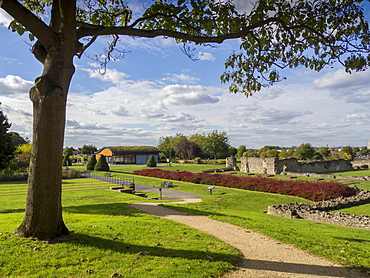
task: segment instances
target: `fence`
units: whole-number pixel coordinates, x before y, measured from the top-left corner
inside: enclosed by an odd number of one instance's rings
[[[67,179],[63,180],[62,185],[63,192],[85,190],[110,188],[110,186],[101,182],[106,182],[114,184],[128,186],[135,181],[131,179],[117,177],[113,177],[109,175],[104,175],[102,176],[92,172],[82,172],[81,177],[87,179]],[[22,182],[0,182],[0,197],[10,196],[17,195],[26,195],[28,187],[26,181]]]

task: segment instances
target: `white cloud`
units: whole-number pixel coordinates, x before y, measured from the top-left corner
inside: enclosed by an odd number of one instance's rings
[[[181,94],[177,94],[171,95],[166,99],[165,98],[164,103],[167,105],[193,105],[206,104],[215,103],[219,101],[218,97],[213,97],[205,93],[201,92],[194,92],[193,90],[193,92]]]
[[[18,76],[10,75],[8,75],[4,78],[0,78],[0,95],[4,95],[19,94],[23,94],[28,93],[30,88],[33,86],[33,82],[25,80]]]
[[[8,27],[10,23],[13,19],[11,16],[2,9],[0,7],[0,26],[7,27]]]
[[[352,74],[347,73],[342,69],[341,69],[334,72],[330,72],[321,77],[314,81],[314,84],[317,89],[333,89],[331,90],[339,89],[350,88],[354,89],[363,87],[364,86],[370,86],[370,71],[353,72]]]
[[[181,94],[190,93],[195,91],[201,93],[201,92],[205,93],[207,90],[208,89],[204,86],[198,85],[183,85],[175,84],[173,85],[168,85],[162,88],[159,93],[156,93],[156,95],[160,97],[164,97],[171,96],[177,94]]]
[[[112,69],[107,70],[105,74],[101,74],[97,71],[99,70],[95,70],[83,68],[81,69],[88,72],[90,77],[93,78],[97,78],[101,80],[106,82],[110,82],[116,84],[124,81],[126,79],[125,78],[129,77],[128,75],[122,72]]]
[[[120,105],[118,105],[111,109],[111,111],[112,113],[117,116],[129,116],[129,112],[122,106]]]
[[[193,77],[188,75],[182,74],[184,73],[178,74],[174,74],[166,73],[167,77],[162,79],[164,81],[168,81],[176,83],[179,82],[189,83],[191,84],[200,81],[200,79],[196,77]]]
[[[216,59],[211,53],[207,52],[199,52],[198,55],[198,59],[201,60],[211,61],[215,61]]]

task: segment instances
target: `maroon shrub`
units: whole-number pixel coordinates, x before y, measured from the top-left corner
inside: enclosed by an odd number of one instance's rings
[[[248,190],[296,196],[315,201],[320,201],[334,198],[351,196],[356,194],[354,189],[337,182],[314,182],[295,180],[282,180],[259,177],[241,177],[230,175],[222,174],[193,173],[185,171],[167,171],[159,169],[145,169],[141,170],[135,171],[132,174],[154,177],[158,178],[190,182],[200,184],[219,186]]]

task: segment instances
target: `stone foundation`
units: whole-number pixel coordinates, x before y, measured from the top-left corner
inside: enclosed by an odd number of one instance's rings
[[[317,202],[311,205],[302,203],[294,203],[269,206],[267,213],[270,214],[290,218],[299,218],[319,222],[344,226],[349,227],[370,230],[370,217],[366,215],[352,215],[340,212],[328,212],[331,210],[336,210],[370,203],[370,191],[358,190],[358,194],[350,197],[342,197],[335,199],[325,201]]]

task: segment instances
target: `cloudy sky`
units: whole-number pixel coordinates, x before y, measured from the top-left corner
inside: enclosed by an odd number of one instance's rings
[[[99,67],[95,61],[86,56],[75,60],[77,70],[73,78],[68,99],[65,146],[80,147],[84,144],[92,144],[98,147],[117,145],[157,145],[159,137],[180,133],[185,135],[214,130],[227,131],[232,146],[245,145],[249,148],[259,148],[265,145],[289,146],[310,143],[315,146],[365,146],[370,137],[370,71],[347,74],[338,65],[324,70],[319,73],[300,68],[283,72],[287,80],[259,92],[248,98],[241,94],[232,94],[228,92],[228,84],[221,84],[219,78],[224,69],[224,63],[230,53],[238,47],[237,41],[230,41],[213,48],[203,47],[195,49],[192,54],[200,59],[195,62],[182,53],[181,49],[173,40],[160,38],[148,39],[120,38],[119,47],[124,53],[124,57],[109,64],[105,75],[101,75],[96,71]],[[41,65],[30,52],[30,46],[25,36],[21,37],[7,29],[10,18],[0,10],[0,36],[2,40],[0,47],[0,96],[1,108],[12,124],[12,130],[18,132],[24,137],[32,138],[32,104],[27,95],[34,79],[41,75],[42,69]],[[98,54],[108,45],[106,39],[101,39],[87,52],[91,58]]]

